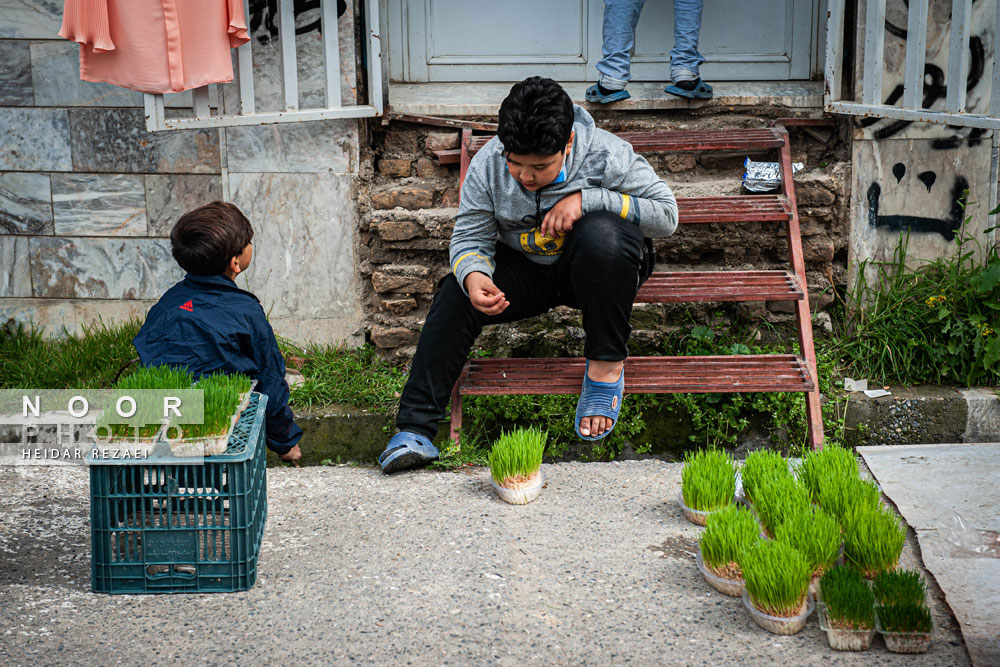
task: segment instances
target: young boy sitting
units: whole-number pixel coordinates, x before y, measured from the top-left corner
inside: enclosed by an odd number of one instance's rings
[[[659,178],[644,158],[634,153],[630,144],[599,128],[586,110],[573,105],[565,91],[551,79],[533,77],[516,84],[500,107],[498,133],[473,157],[461,193],[460,207],[450,244],[451,273],[441,281],[427,317],[400,401],[396,423],[398,430],[378,460],[386,473],[424,465],[439,456],[431,442],[470,349],[484,325],[521,320],[563,304],[582,310],[587,364],[576,414],[576,433],[585,440],[602,439],[613,429],[621,407],[630,313],[637,290],[652,271],[655,258],[649,237],[669,236],[677,226],[677,203],[668,185]]]
[[[172,256],[187,273],[184,279],[169,289],[150,310],[144,324],[133,342],[144,366],[164,365],[187,367],[196,377],[217,372],[242,373],[258,381],[256,390],[268,397],[265,425],[267,446],[287,461],[297,462],[302,455],[297,443],[303,434],[288,406],[289,389],[285,379],[285,365],[272,329],[257,298],[251,293],[237,287],[234,279],[249,267],[253,253],[253,230],[248,220],[235,205],[218,201],[197,208],[182,216],[171,231]]]

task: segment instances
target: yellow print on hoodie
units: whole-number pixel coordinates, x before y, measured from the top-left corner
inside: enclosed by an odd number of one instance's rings
[[[521,249],[526,253],[547,256],[557,255],[561,253],[566,237],[565,235],[554,237],[546,236],[541,233],[540,227],[536,227],[528,231],[521,233],[519,237]]]

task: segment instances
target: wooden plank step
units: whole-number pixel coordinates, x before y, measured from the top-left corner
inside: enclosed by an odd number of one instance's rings
[[[635,152],[674,152],[704,150],[728,150],[739,151],[781,147],[785,143],[781,130],[774,128],[757,128],[755,129],[730,129],[722,130],[621,132],[616,135],[632,144]],[[461,149],[432,151],[441,164],[455,164],[460,162]],[[476,154],[494,135],[476,135],[471,138],[469,152],[470,156]]]
[[[792,215],[791,207],[786,197],[777,194],[763,195],[704,197],[677,197],[679,220],[681,224],[740,222],[789,221]]]
[[[625,393],[723,393],[746,392],[811,392],[816,388],[804,358],[798,355],[730,355],[726,356],[663,357],[632,357],[625,361]],[[459,378],[458,388],[460,395],[570,394],[579,393],[586,362],[581,358],[543,358],[489,359],[470,359]]]
[[[637,303],[720,302],[753,301],[788,301],[803,300],[804,293],[794,275],[788,271],[686,271],[653,273],[640,289],[635,299]]]
[[[667,152],[717,150],[754,150],[784,146],[784,134],[780,130],[773,128],[758,128],[756,129],[729,129],[690,131],[685,130],[669,131],[620,132],[615,134],[632,144],[635,152]]]

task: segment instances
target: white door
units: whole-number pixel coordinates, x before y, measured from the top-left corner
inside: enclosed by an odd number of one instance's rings
[[[514,81],[537,74],[563,81],[588,81],[596,78],[595,65],[601,57],[602,0],[389,0],[390,48],[390,77],[397,82]],[[770,80],[809,79],[819,10],[817,0],[709,0],[705,3],[699,49],[707,60],[701,71],[707,80]],[[631,74],[636,81],[663,81],[669,79],[669,54],[673,41],[673,2],[669,0],[646,0],[638,26]]]

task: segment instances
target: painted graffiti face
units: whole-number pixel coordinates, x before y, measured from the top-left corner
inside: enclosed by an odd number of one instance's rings
[[[963,223],[965,213],[963,204],[969,189],[969,182],[964,176],[956,174],[949,196],[950,200],[950,208],[947,215],[940,217],[930,217],[917,215],[904,211],[888,214],[883,213],[880,209],[882,189],[879,183],[873,181],[867,192],[868,217],[869,225],[873,228],[884,228],[894,232],[904,231],[941,234],[947,242],[954,240]],[[905,164],[899,162],[892,167],[892,174],[898,187],[908,188],[911,184],[903,182],[905,178],[916,178],[926,189],[927,193],[933,195],[938,174],[932,170],[921,171],[911,175]],[[914,211],[922,210],[914,206]]]

